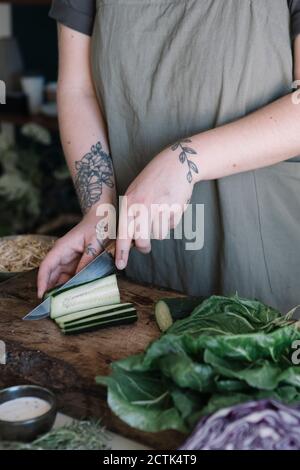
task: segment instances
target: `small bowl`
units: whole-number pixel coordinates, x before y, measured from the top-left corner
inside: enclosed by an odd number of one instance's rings
[[[50,391],[42,387],[30,385],[24,385],[20,386],[15,386],[1,390],[0,393],[0,404],[17,398],[26,397],[33,397],[42,399],[46,401],[50,404],[50,409],[45,413],[35,418],[21,421],[8,421],[0,420],[0,439],[8,441],[13,441],[30,442],[40,435],[49,431],[52,427],[56,418],[57,406],[55,395]]]

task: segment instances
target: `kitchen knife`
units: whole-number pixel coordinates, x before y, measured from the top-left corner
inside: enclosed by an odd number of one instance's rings
[[[74,286],[107,276],[115,272],[116,270],[114,259],[114,252],[115,244],[111,243],[107,245],[104,251],[73,277],[60,287],[56,292],[57,292],[68,287]],[[51,298],[49,296],[22,319],[25,320],[40,320],[49,317],[50,313]]]

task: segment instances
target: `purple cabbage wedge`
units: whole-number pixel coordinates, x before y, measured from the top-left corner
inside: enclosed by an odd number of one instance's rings
[[[279,402],[272,400],[262,400],[255,402],[250,402],[224,409],[217,412],[201,420],[196,427],[192,434],[182,446],[180,450],[291,450],[300,450],[300,408],[286,406]]]

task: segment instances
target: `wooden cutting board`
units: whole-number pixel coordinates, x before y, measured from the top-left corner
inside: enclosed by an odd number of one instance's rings
[[[95,384],[95,376],[109,373],[112,361],[143,351],[148,344],[160,335],[154,319],[153,303],[160,298],[179,295],[151,287],[138,285],[120,277],[119,284],[122,302],[131,302],[136,306],[139,318],[135,325],[112,328],[70,337],[62,335],[55,324],[49,319],[37,321],[23,321],[22,317],[38,303],[36,296],[36,271],[22,275],[0,284],[0,339],[6,343],[7,359],[6,365],[0,365],[0,387],[31,383],[49,388],[57,395],[59,410],[73,417],[81,419],[93,417],[102,419],[107,428],[157,449],[174,449],[183,441],[183,436],[175,432],[164,432],[157,434],[143,433],[127,426],[111,413],[106,402],[106,389]]]

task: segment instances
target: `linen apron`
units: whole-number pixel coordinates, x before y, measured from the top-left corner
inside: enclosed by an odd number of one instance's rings
[[[290,92],[293,78],[292,48],[290,34],[290,14],[286,0],[99,0],[92,42],[93,73],[99,101],[106,121],[119,194],[124,194],[128,186],[153,157],[167,146],[183,138],[229,122],[245,115]],[[300,303],[300,233],[299,228],[300,202],[300,162],[290,161],[272,167],[195,185],[191,203],[205,204],[204,249],[196,251],[185,251],[185,240],[152,241],[152,253],[145,256],[132,249],[126,274],[131,278],[182,291],[188,294],[208,296],[214,293],[235,294],[258,299],[284,311]],[[178,178],[186,178],[184,173]]]

